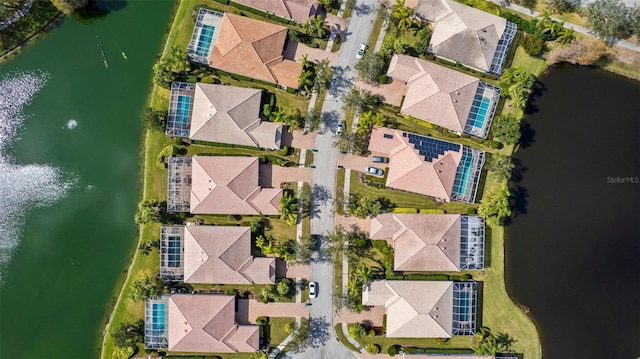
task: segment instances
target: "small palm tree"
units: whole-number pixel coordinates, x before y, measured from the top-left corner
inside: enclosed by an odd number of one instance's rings
[[[555,41],[557,41],[562,44],[567,44],[572,42],[575,38],[575,33],[574,29],[568,28],[564,28],[559,34]]]
[[[370,282],[373,278],[373,273],[371,267],[367,266],[363,264],[354,271],[354,278],[360,282],[361,283],[365,283]]]
[[[307,34],[315,36],[318,38],[325,38],[328,32],[326,27],[326,23],[322,16],[318,15],[317,16],[309,18],[305,24],[303,24],[303,29]]]
[[[304,90],[308,92],[310,90],[314,83],[313,77],[313,73],[310,71],[306,70],[302,70],[298,78],[298,82],[299,88],[303,88]]]

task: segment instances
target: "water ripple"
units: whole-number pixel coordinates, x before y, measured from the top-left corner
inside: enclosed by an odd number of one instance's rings
[[[23,71],[0,76],[0,284],[4,278],[6,265],[11,258],[11,254],[18,244],[28,215],[31,209],[51,206],[66,196],[70,188],[75,184],[76,180],[67,178],[60,169],[46,164],[18,164],[7,154],[7,150],[13,142],[25,118],[23,109],[46,83],[49,75],[38,72],[27,72]]]

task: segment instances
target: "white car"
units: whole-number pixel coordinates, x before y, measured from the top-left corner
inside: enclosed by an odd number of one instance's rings
[[[359,59],[360,59],[364,56],[365,52],[366,51],[368,46],[367,45],[362,43],[362,44],[359,45],[359,48],[356,54],[356,58]]]
[[[337,136],[341,136],[344,131],[345,127],[345,123],[343,121],[339,121],[341,122],[338,122],[336,133]]]
[[[315,282],[309,282],[309,298],[314,299],[312,298],[316,298],[318,294],[317,283]]]

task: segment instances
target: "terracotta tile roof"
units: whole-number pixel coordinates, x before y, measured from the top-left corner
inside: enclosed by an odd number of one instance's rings
[[[394,55],[392,59],[387,73],[390,77],[403,81],[407,84],[407,91],[402,105],[401,112],[417,118],[431,122],[443,127],[459,132],[463,132],[468,119],[472,104],[480,81],[474,77],[417,58],[404,55]]]
[[[184,247],[184,283],[239,284],[270,284],[275,282],[275,258],[256,258],[251,255],[251,230],[247,227],[215,226],[185,226]]]
[[[505,30],[507,21],[503,18],[450,0],[421,0],[414,10],[417,15],[427,20],[435,22],[434,30],[430,42],[430,51],[438,55],[487,72],[489,71],[500,39]]]
[[[460,271],[460,253],[461,215],[457,214],[394,214],[390,213],[376,216],[370,220],[370,238],[374,240],[390,240],[394,249],[394,269],[400,271]]]
[[[439,198],[449,202],[458,166],[462,157],[461,144],[459,152],[447,151],[442,155],[435,158],[429,163],[418,152],[401,131],[382,127],[374,127],[370,138],[369,150],[374,153],[390,157],[386,186],[398,189]]]
[[[279,199],[282,195],[282,189],[262,188],[258,185],[259,175],[259,159],[255,157],[192,156],[192,183],[190,203],[190,212],[206,214],[248,214],[252,215],[263,214],[270,215],[279,213]]]
[[[445,281],[401,281],[382,280],[373,282],[368,286],[363,287],[363,304],[371,306],[380,305],[385,306],[387,316],[386,329],[386,336],[398,338],[448,338],[452,336],[453,303],[453,282]]]
[[[169,297],[168,304],[168,350],[180,352],[212,352],[217,353],[240,352],[252,352],[259,349],[258,325],[247,325],[237,326],[235,318],[235,296],[219,295],[210,295],[174,294]]]
[[[191,119],[190,138],[197,140],[253,146],[274,149],[279,149],[282,130],[282,125],[268,122],[261,122],[259,116],[261,109],[261,100],[262,90],[230,86],[196,83],[193,105],[193,111]]]
[[[281,17],[301,23],[306,22],[309,17],[315,16],[318,12],[320,5],[317,1],[313,0],[236,0],[236,2],[258,9],[275,14]]]
[[[301,64],[283,58],[282,54],[284,45],[287,38],[287,28],[282,26],[256,20],[247,17],[243,17],[228,13],[224,13],[221,27],[217,42],[211,49],[209,56],[210,66],[226,71],[274,83],[279,83],[291,87],[298,88],[297,78],[302,68]],[[295,77],[295,82],[291,81]]]

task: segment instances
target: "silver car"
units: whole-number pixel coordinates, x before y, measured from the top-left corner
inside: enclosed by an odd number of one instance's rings
[[[385,157],[377,156],[373,156],[372,158],[371,156],[371,161],[375,163],[387,163],[389,162],[389,158]]]
[[[366,172],[372,174],[379,176],[381,176],[385,173],[384,172],[382,169],[374,167],[366,167]]]

